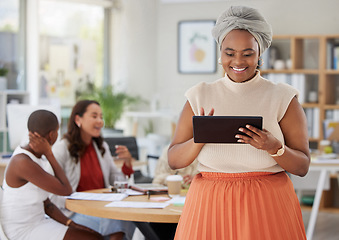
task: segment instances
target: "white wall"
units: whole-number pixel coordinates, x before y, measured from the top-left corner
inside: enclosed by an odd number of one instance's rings
[[[129,30],[137,36],[131,46],[132,50],[129,54],[128,61],[130,72],[128,78],[128,89],[134,92],[139,92],[150,100],[154,92],[159,92],[161,97],[160,107],[171,109],[179,114],[185,101],[184,92],[192,86],[202,81],[213,81],[222,76],[222,70],[220,66],[216,74],[201,75],[185,74],[179,74],[177,70],[177,23],[182,20],[216,19],[220,13],[232,5],[246,5],[259,9],[272,26],[274,34],[278,35],[299,34],[339,34],[339,26],[338,28],[339,16],[338,12],[339,6],[339,1],[335,0],[244,0],[233,1],[231,0],[193,3],[184,3],[180,4],[176,3],[170,4],[161,3],[160,0],[134,0],[134,3],[139,2],[143,2],[150,7],[138,22],[134,22],[131,26],[135,28]],[[169,134],[169,129],[162,125],[156,129],[161,133]],[[145,32],[140,31],[140,26],[148,27],[148,29],[155,27],[156,28]],[[140,15],[139,10],[135,9],[136,13]]]
[[[125,90],[129,93],[134,94],[138,94],[146,97],[152,94],[155,90],[154,82],[156,81],[155,76],[156,54],[156,41],[157,37],[156,30],[156,4],[155,0],[122,0],[119,5],[119,9],[113,10],[113,36],[116,35],[113,39],[113,67],[112,71],[113,77],[113,82],[117,84],[120,90]]]

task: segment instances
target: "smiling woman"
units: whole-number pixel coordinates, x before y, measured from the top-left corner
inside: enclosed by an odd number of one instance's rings
[[[226,72],[230,79],[236,82],[242,82],[246,81],[250,79],[255,75],[255,71],[258,65],[259,50],[259,46],[257,42],[253,36],[248,31],[244,30],[234,30],[229,33],[225,38],[222,44],[221,49],[221,64]]]
[[[285,171],[303,177],[308,171],[310,159],[308,146],[307,125],[305,114],[296,97],[298,92],[289,85],[275,84],[261,77],[257,69],[260,55],[270,46],[272,39],[271,27],[256,9],[243,6],[236,6],[230,8],[220,15],[212,31],[213,36],[220,46],[221,56],[220,62],[226,73],[224,77],[212,82],[202,82],[190,88],[185,94],[187,101],[179,119],[173,139],[168,151],[168,159],[171,169],[178,169],[188,166],[195,160],[199,161],[198,168],[199,173],[193,179],[187,195],[185,205],[177,229],[175,239],[280,239],[306,239],[299,202],[294,191],[293,186]],[[234,144],[223,144],[195,143],[193,137],[192,117],[204,114],[211,116],[261,116],[263,120],[263,130],[248,123],[238,129],[242,134],[234,134]]]

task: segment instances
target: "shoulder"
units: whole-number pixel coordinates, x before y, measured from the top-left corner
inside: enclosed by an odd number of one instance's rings
[[[261,77],[263,82],[267,88],[268,87],[271,91],[279,92],[283,94],[290,93],[296,95],[298,94],[298,90],[292,86],[286,83],[280,83],[282,82],[276,83],[271,81],[265,78]]]
[[[105,147],[105,150],[109,149],[109,146],[107,142],[105,141],[103,141],[103,145],[102,145],[104,149]]]
[[[52,148],[54,149],[52,150],[57,149],[61,149],[68,148],[68,144],[69,144],[68,140],[63,138],[64,139],[61,139],[55,142],[55,143]]]
[[[19,173],[22,171],[27,171],[31,166],[36,165],[37,165],[27,154],[23,153],[19,153],[19,154],[14,155],[11,159],[7,167],[7,172],[13,172],[13,169],[14,171]]]
[[[60,164],[62,161],[66,161],[71,157],[68,148],[69,143],[66,139],[62,139],[58,141],[52,146],[52,150],[55,157]]]
[[[193,94],[209,91],[215,89],[215,88],[220,86],[222,83],[223,78],[221,78],[217,80],[212,82],[201,82],[193,86],[186,91],[185,95],[188,97],[189,97]]]

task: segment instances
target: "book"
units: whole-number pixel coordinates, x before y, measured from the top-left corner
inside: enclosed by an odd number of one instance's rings
[[[333,69],[338,70],[339,68],[339,45],[334,45],[333,48]]]
[[[160,192],[166,192],[168,191],[168,187],[164,185],[160,184],[146,183],[141,183],[139,184],[134,184],[130,185],[130,188],[135,190],[140,191],[145,193],[149,191]]]

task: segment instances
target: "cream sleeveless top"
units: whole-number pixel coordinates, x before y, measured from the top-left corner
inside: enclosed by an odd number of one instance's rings
[[[263,128],[269,131],[284,144],[284,138],[280,127],[279,122],[283,117],[293,97],[298,95],[298,91],[291,86],[286,84],[275,84],[266,79],[262,78],[258,70],[253,79],[242,83],[237,83],[230,80],[227,76],[211,83],[203,82],[189,89],[185,94],[195,115],[200,115],[200,108],[203,107],[207,113],[213,108],[215,109],[214,116],[263,116]],[[205,144],[197,157],[199,172],[222,172],[229,173],[252,172],[277,172],[284,171],[266,151],[257,149],[248,144]]]

